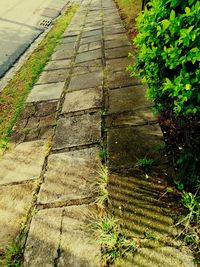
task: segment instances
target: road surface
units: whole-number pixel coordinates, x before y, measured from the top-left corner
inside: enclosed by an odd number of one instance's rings
[[[67,0],[5,0],[0,0],[0,78],[3,77],[6,72],[29,46],[44,30],[39,23],[43,20],[50,20],[58,16],[60,12],[69,1]]]

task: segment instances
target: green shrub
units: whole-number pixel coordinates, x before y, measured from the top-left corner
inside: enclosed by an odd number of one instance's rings
[[[194,0],[153,0],[148,3],[148,7],[139,16],[137,20],[138,34],[134,41],[137,48],[137,60],[135,65],[127,67],[133,76],[137,74],[148,84],[147,97],[153,101],[155,108],[160,114],[160,121],[167,145],[170,149],[177,172],[177,176],[179,180],[184,182],[186,186],[196,187],[199,183],[200,173],[200,138],[199,134],[200,128],[200,87],[199,83],[200,79],[200,51],[199,47],[200,41],[200,1]]]
[[[199,86],[200,74],[199,64],[200,60],[200,52],[199,48],[200,38],[200,1],[192,0],[183,1],[181,0],[153,0],[148,4],[150,8],[139,15],[137,22],[139,33],[135,40],[135,44],[139,49],[138,60],[134,68],[130,67],[132,72],[138,71],[138,74],[148,83],[149,87],[147,94],[155,103],[155,107],[160,111],[168,109],[172,110],[177,114],[181,114],[185,115],[192,114],[197,114],[200,110],[200,90]]]

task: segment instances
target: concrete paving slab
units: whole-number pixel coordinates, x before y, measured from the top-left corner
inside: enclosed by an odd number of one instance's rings
[[[49,266],[54,266],[55,260],[58,256],[58,251],[60,240],[61,223],[62,217],[62,208],[58,209],[50,209],[38,211],[36,215],[33,217],[29,232],[28,238],[26,244],[26,248],[24,254],[24,260],[23,267]]]
[[[122,57],[124,58],[111,59],[106,61],[106,69],[112,73],[113,72],[117,72],[121,71],[125,72],[127,67],[134,64],[134,62],[133,58],[127,57]]]
[[[57,149],[66,148],[83,145],[86,145],[100,142],[101,138],[101,117],[99,113],[94,113],[96,114],[85,114],[81,116],[76,116],[67,118],[63,118],[59,120],[58,120],[55,138],[54,139],[53,149]]]
[[[62,233],[61,240],[61,254],[58,263],[60,267],[70,266],[69,267],[79,266],[86,267],[101,267],[101,262],[100,247],[95,240],[91,227],[92,216],[91,215],[93,211],[90,206],[83,205],[79,206],[67,207],[64,212]]]
[[[109,49],[105,50],[105,58],[108,59],[128,57],[128,55],[131,51],[131,47],[129,44],[128,46],[122,47],[117,47],[113,49]]]
[[[131,266],[140,267],[146,267],[150,266],[159,267],[159,266],[166,267],[195,267],[194,260],[194,259],[191,254],[191,252],[185,251],[181,251],[175,248],[171,247],[163,247],[154,249],[147,248],[143,248],[139,249],[134,258],[132,263],[133,265]]]
[[[88,198],[94,196],[97,189],[98,175],[98,171],[99,161],[97,157],[98,152],[98,148],[89,148],[85,149],[55,154],[50,155],[48,159],[47,168],[44,179],[45,179],[44,183],[42,184],[38,199],[38,202],[42,204],[49,203],[54,203],[60,201],[68,201],[81,199]]]
[[[103,85],[103,71],[95,71],[97,72],[93,72],[77,75],[72,76],[69,86],[69,90],[74,91],[72,90],[86,89],[93,88],[97,88]]]
[[[65,101],[64,101],[62,109],[62,113],[67,113],[81,111],[94,108],[99,108],[101,107],[102,99],[102,90],[97,88],[95,89],[87,89],[71,92],[67,93],[65,97]]]
[[[36,188],[34,182],[30,182],[26,184],[11,185],[7,186],[0,186],[0,225],[1,229],[0,234],[0,248],[1,252],[13,241],[15,240],[17,236],[20,232],[22,223],[24,223],[32,202],[34,193]]]
[[[71,59],[74,55],[74,49],[65,49],[67,50],[63,49],[65,50],[58,50],[55,52],[53,54],[51,58],[53,60],[58,60],[67,59]]]
[[[139,78],[135,77],[130,77],[129,73],[125,71],[121,71],[115,72],[109,71],[107,72],[106,83],[108,88],[111,89],[119,88],[124,87],[132,86],[141,84],[141,80]]]
[[[151,158],[155,160],[160,164],[165,161],[165,157],[161,158],[160,152],[155,149],[157,145],[163,145],[163,136],[160,127],[157,125],[147,125],[145,126],[141,126],[130,128],[124,128],[112,129],[108,130],[108,143],[109,161],[110,167],[115,168],[130,167],[134,167],[137,162],[138,157],[140,159],[145,157]]]
[[[123,39],[121,40],[110,40],[105,42],[105,49],[109,49],[123,47],[130,46],[130,50],[131,50],[131,46],[129,41],[127,40],[123,40]]]
[[[100,59],[102,58],[102,53],[101,49],[98,49],[90,51],[87,52],[79,53],[76,57],[75,63],[80,63],[93,60]]]
[[[70,68],[71,62],[71,60],[67,59],[66,60],[62,60],[50,61],[49,62],[46,66],[44,70],[48,71],[53,70],[63,69]]]
[[[54,100],[59,99],[62,93],[64,86],[64,82],[57,82],[59,83],[45,84],[39,85],[35,85],[29,95],[26,101],[27,103],[34,102],[43,101]]]
[[[32,142],[27,142],[17,145],[13,150],[6,153],[0,161],[0,185],[16,182],[20,182],[35,179],[39,177],[41,173],[44,162],[45,157],[47,153],[47,150],[43,141],[36,141]]]
[[[121,89],[110,90],[109,93],[108,114],[115,113],[121,113],[125,111],[132,111],[144,106],[145,104],[148,105],[146,98],[145,99],[146,86],[140,85],[136,86],[135,86],[120,88]]]
[[[43,71],[43,72],[40,77],[36,84],[38,85],[39,84],[46,84],[53,83],[64,82],[67,78],[69,74],[69,69],[64,68],[64,69],[53,70],[47,71]]]

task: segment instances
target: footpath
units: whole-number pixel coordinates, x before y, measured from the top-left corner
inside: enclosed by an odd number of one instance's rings
[[[166,158],[161,156],[160,149],[163,145],[161,130],[152,114],[150,105],[145,99],[145,86],[135,77],[130,78],[125,69],[133,61],[126,56],[132,48],[114,2],[110,0],[82,0],[75,16],[63,35],[61,43],[57,47],[45,69],[28,97],[23,111],[14,128],[12,139],[15,144],[13,148],[4,154],[0,162],[0,258],[9,243],[16,239],[26,221],[24,260],[23,266],[81,266],[90,267],[101,266],[101,247],[95,242],[89,222],[95,210],[94,202],[98,189],[99,173],[99,147],[103,142],[108,151],[108,159],[110,171],[109,188],[112,212],[123,221],[128,235],[134,236],[140,245],[134,257],[127,260],[119,260],[115,266],[155,267],[195,267],[191,253],[178,241],[174,237],[177,233],[166,202],[158,193],[166,188]],[[149,177],[144,175],[136,166],[137,160],[146,156],[159,162]]]

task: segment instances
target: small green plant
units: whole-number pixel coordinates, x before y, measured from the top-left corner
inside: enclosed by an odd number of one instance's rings
[[[125,234],[122,232],[119,221],[117,220],[112,216],[107,215],[101,219],[97,226],[98,228],[97,235],[99,244],[100,242],[102,249],[103,266],[109,266],[119,257],[123,257],[129,252],[135,252],[137,248],[137,245],[134,239],[130,238],[127,238]]]
[[[7,246],[3,261],[3,266],[10,267],[18,267],[22,266],[23,253],[22,246],[21,242],[15,241],[14,241],[9,245]]]
[[[101,148],[103,149],[99,151],[99,157],[103,160],[105,161],[107,158],[108,154],[108,150],[104,148]]]
[[[147,158],[146,156],[143,158],[138,158],[137,161],[136,166],[140,167],[141,168],[146,171],[149,171],[154,163],[155,163],[155,160],[153,159]]]
[[[99,179],[100,177],[98,184],[98,195],[96,199],[96,202],[99,208],[103,210],[107,206],[109,197],[107,186],[108,186],[109,172],[108,167],[104,165],[101,165],[100,168],[99,175]]]
[[[199,238],[196,232],[188,232],[190,233],[186,233],[183,239],[186,243],[186,244],[190,245],[194,245],[199,246]]]
[[[186,214],[183,219],[182,219],[177,223],[183,225],[186,231],[192,226],[199,226],[200,224],[200,197],[197,196],[197,192],[195,195],[189,192],[189,193],[184,192],[182,195],[181,203],[183,204],[186,209]]]
[[[157,241],[158,239],[157,235],[153,232],[147,232],[149,231],[145,232],[145,238],[146,238],[153,241]]]

